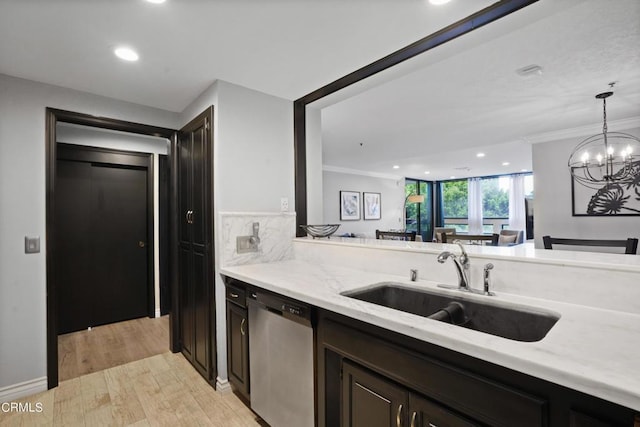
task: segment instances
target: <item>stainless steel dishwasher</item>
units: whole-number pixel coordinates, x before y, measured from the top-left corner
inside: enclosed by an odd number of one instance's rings
[[[258,291],[248,299],[251,408],[272,427],[314,427],[314,377],[313,354],[313,330],[311,326],[309,306],[278,296]]]

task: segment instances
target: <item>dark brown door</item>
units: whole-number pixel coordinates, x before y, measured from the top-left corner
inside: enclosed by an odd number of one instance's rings
[[[404,388],[394,383],[347,362],[343,362],[342,397],[342,408],[343,420],[342,425],[346,427],[374,427],[407,426],[408,415],[408,393]]]
[[[57,242],[56,253],[56,277],[59,288],[58,303],[59,333],[63,334],[93,326],[146,316],[148,312],[147,177],[146,169],[95,163],[85,161],[57,159],[56,207]]]
[[[179,132],[177,152],[178,156],[179,256],[179,274],[180,316],[182,351],[185,356],[207,380],[213,383],[216,377],[215,330],[215,305],[214,294],[213,265],[212,152],[212,108],[209,108],[193,120]]]
[[[228,367],[229,379],[236,387],[240,393],[249,399],[249,362],[248,345],[249,347],[247,316],[247,309],[238,306],[231,302],[227,302],[227,331],[228,337],[227,341],[228,345]]]

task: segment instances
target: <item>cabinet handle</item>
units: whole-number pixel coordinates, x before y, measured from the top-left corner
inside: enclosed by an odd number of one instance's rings
[[[414,411],[412,414],[411,423],[410,422],[410,427],[416,427],[415,423],[417,415],[417,412]]]
[[[233,298],[238,298],[239,296],[239,295],[232,292],[231,291],[229,295]]]
[[[437,425],[430,423],[429,422],[429,427],[439,427]]]
[[[401,404],[400,404],[397,411],[396,423],[397,427],[401,427],[402,423],[402,421],[401,417],[403,405]]]
[[[245,334],[244,325],[246,321],[246,320],[244,317],[241,322],[240,328],[241,334],[242,335],[244,336]]]
[[[190,223],[193,224],[194,222],[194,212],[192,209],[190,212]]]
[[[185,215],[185,219],[187,224],[191,223],[189,221],[189,217],[190,211],[187,211]]]

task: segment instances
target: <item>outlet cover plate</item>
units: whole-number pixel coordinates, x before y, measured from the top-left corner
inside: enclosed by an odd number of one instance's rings
[[[258,244],[256,241],[254,236],[237,236],[236,241],[236,249],[238,254],[258,252]]]

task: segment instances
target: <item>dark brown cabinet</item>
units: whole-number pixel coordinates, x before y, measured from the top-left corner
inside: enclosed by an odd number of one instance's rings
[[[177,150],[178,156],[178,183],[179,249],[178,264],[180,315],[180,329],[182,352],[192,364],[210,383],[214,383],[216,378],[215,327],[215,307],[213,278],[214,252],[213,246],[212,171],[212,131],[211,127],[213,110],[209,108],[180,130]]]
[[[357,427],[361,426],[408,427],[478,426],[523,427],[599,427],[612,426],[639,427],[635,411],[537,378],[415,339],[325,310],[319,310],[317,325],[317,366],[318,426],[330,426]]]
[[[351,363],[343,362],[342,397],[343,419],[342,426],[347,427],[375,427],[406,426],[405,422],[407,407],[407,393],[405,389],[385,380],[378,376],[371,374]]]
[[[229,380],[236,391],[249,400],[249,334],[248,315],[246,304],[245,290],[232,286],[228,286],[226,290],[227,324],[227,350],[228,376]]]
[[[481,425],[469,421],[464,418],[394,382],[347,361],[343,362],[342,391],[343,427],[387,427],[391,426],[430,427],[471,427]]]

